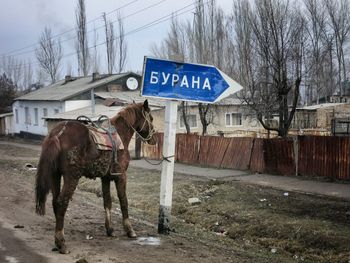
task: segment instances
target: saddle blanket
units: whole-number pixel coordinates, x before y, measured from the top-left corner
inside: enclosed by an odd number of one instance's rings
[[[91,135],[96,145],[99,150],[103,150],[112,151],[113,145],[112,147],[112,142],[107,132],[100,128],[90,127],[88,127]],[[111,133],[112,138],[115,143],[117,151],[118,150],[120,150],[125,149],[120,137],[117,132]]]

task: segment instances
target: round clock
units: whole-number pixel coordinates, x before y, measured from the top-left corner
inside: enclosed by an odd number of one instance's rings
[[[126,85],[129,90],[136,90],[138,87],[138,80],[134,77],[129,77],[126,81]]]

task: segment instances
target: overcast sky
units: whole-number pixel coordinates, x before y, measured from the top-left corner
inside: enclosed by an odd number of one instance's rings
[[[15,55],[19,58],[31,59],[34,64],[36,63],[34,50],[36,46],[30,46],[36,43],[41,33],[46,26],[50,27],[54,35],[71,30],[75,25],[75,10],[77,1],[71,0],[0,0],[1,5],[0,14],[0,55]],[[179,16],[179,20],[193,19],[193,0],[86,0],[86,9],[87,21],[96,20],[88,24],[88,31],[101,26],[103,22],[100,17],[103,12],[112,13],[106,17],[112,20],[116,20],[116,12],[112,11],[122,7],[120,11],[123,17],[128,16],[124,21],[125,31],[126,33],[139,28],[182,8],[189,6],[178,12],[187,12]],[[151,43],[159,43],[163,39],[167,32],[169,27],[169,20],[159,24],[126,36],[128,47],[128,51],[127,70],[139,71],[142,69],[143,57],[149,55]],[[76,74],[75,66],[76,60],[76,55],[68,55],[74,52],[74,40],[68,40],[75,37],[75,33],[73,30],[60,36],[61,41],[63,41],[64,56],[62,68],[61,77],[66,74],[65,69],[68,64],[72,64],[74,73]],[[217,3],[226,11],[232,11],[232,0],[217,0]],[[97,31],[99,38],[98,43],[104,42],[104,35],[103,27]],[[103,62],[105,55],[105,44],[98,49]],[[93,31],[89,35],[90,45],[92,45]],[[135,15],[130,15],[139,11],[141,12]],[[104,67],[101,71],[106,71]]]

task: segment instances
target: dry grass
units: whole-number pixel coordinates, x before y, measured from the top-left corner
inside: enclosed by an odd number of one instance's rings
[[[172,211],[173,217],[173,225],[177,233],[201,240],[205,242],[212,242],[227,249],[233,249],[271,255],[271,249],[277,249],[276,253],[285,260],[290,259],[294,261],[315,262],[350,262],[350,204],[343,200],[292,193],[285,197],[282,191],[234,182],[210,182],[200,181],[181,175],[176,175],[174,182],[173,205]],[[135,213],[156,224],[158,215],[159,189],[160,173],[133,168],[130,168],[128,174],[128,189],[129,203]],[[83,180],[79,187],[101,196],[100,182]],[[199,197],[203,203],[195,206],[190,205],[187,199],[191,197]],[[113,191],[113,199],[117,200],[115,191]]]

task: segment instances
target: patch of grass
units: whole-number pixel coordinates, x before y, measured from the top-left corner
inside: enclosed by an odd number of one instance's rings
[[[283,195],[283,191],[235,182],[208,181],[201,181],[181,175],[175,175],[174,181],[172,215],[172,225],[177,233],[195,241],[209,243],[224,249],[237,251],[262,258],[260,262],[269,262],[269,258],[282,262],[296,261],[313,262],[348,262],[350,258],[350,203],[338,199],[313,196],[290,192],[287,197]],[[127,193],[132,214],[139,216],[148,221],[156,223],[158,216],[159,202],[160,172],[154,171],[146,171],[141,169],[130,167],[128,171]],[[101,183],[99,179],[93,180],[81,178],[79,185],[80,190],[91,192],[101,197]],[[114,202],[113,206],[119,206],[114,183],[111,183],[111,191]],[[192,197],[198,197],[202,202],[198,205],[190,205],[187,199]],[[272,248],[277,249],[276,255],[270,252]]]

